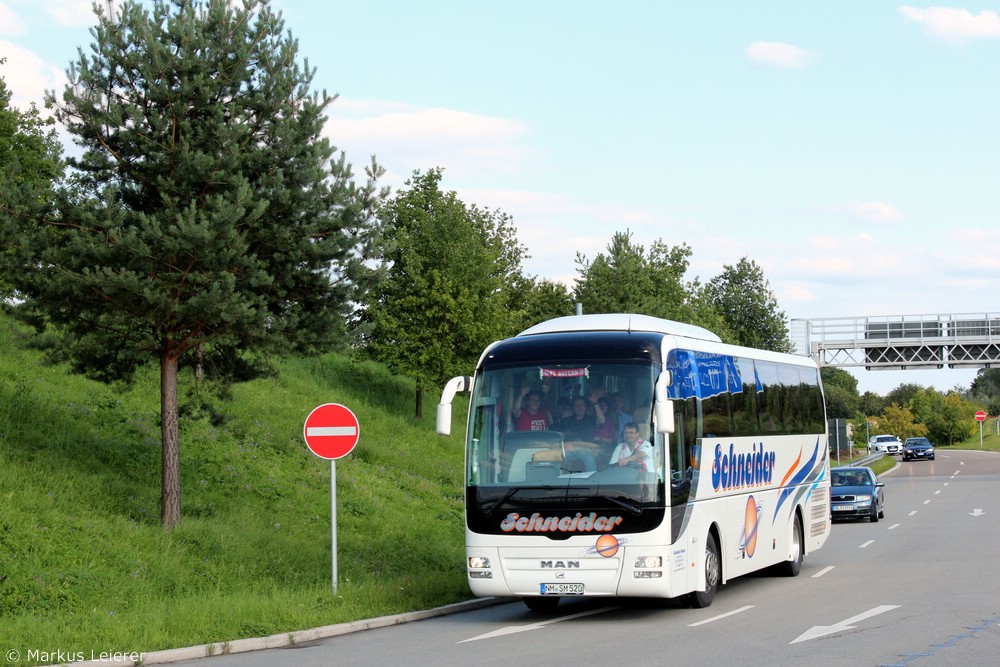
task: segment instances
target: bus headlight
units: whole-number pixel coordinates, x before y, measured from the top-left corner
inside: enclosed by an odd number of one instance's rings
[[[477,556],[468,557],[468,575],[470,579],[492,579],[491,567],[489,558]]]
[[[645,569],[658,568],[662,567],[662,557],[658,556],[640,556],[636,558],[634,567],[638,569]]]

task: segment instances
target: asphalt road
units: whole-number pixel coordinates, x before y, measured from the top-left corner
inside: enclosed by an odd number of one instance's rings
[[[912,665],[916,667],[996,664],[1000,653],[1000,454],[939,448],[936,460],[902,463],[885,475],[886,517],[881,522],[836,523],[825,547],[807,558],[799,578],[787,578],[764,573],[733,580],[721,589],[711,608],[694,610],[679,602],[628,599],[564,601],[553,615],[534,614],[517,601],[280,648],[185,661],[184,667],[377,665],[500,666],[621,664],[626,665]],[[151,653],[146,664],[158,661]]]

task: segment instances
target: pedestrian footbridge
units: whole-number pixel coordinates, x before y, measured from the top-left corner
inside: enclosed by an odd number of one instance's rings
[[[1000,313],[990,313],[886,316],[807,319],[791,319],[790,335],[797,352],[812,357],[820,366],[847,367],[893,370],[939,368],[979,368],[1000,367]]]

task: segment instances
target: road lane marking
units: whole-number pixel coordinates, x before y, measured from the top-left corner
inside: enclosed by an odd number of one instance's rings
[[[917,512],[917,510],[914,510],[910,512],[908,516],[914,516]]]
[[[619,609],[619,607],[606,607],[598,609],[587,611],[520,626],[509,626],[471,638],[457,642],[461,643],[509,635],[539,629],[553,623],[559,622]]]
[[[812,578],[816,578],[820,577],[834,569],[835,566],[831,565],[821,570],[812,576]]]
[[[833,625],[827,626],[814,626],[794,640],[790,644],[807,641],[828,635],[856,628],[854,624],[900,607],[900,605],[881,605]]]
[[[972,512],[968,513],[972,516],[976,517],[981,516],[984,514],[984,510],[980,508],[975,508]]]
[[[869,546],[875,542],[875,540],[869,540],[858,547],[859,549],[863,549]]]
[[[893,524],[893,525],[888,527],[888,530],[892,530],[900,526],[902,524],[896,523],[898,524]]]
[[[922,503],[925,505],[929,504],[931,502],[929,498]]]
[[[688,627],[695,627],[722,619],[748,610],[753,608],[753,605],[749,605],[717,616],[694,623],[688,625]]]
[[[934,495],[940,494],[941,491],[940,490],[936,490],[934,493]]]

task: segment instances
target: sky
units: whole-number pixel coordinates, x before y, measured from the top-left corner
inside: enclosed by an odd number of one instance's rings
[[[314,72],[313,87],[338,96],[328,110],[327,135],[360,172],[373,155],[388,171],[383,183],[398,190],[416,170],[443,169],[442,188],[455,191],[464,203],[509,214],[527,254],[525,273],[574,286],[577,252],[592,261],[620,230],[647,249],[656,241],[692,249],[688,280],[708,281],[745,256],[761,266],[781,309],[790,320],[960,314],[998,318],[1000,286],[1000,3],[912,5],[877,0],[720,2],[545,0],[468,1],[272,0]],[[0,0],[0,71],[20,109],[65,85],[68,64],[93,42],[91,0]],[[975,370],[856,371],[860,390],[885,394],[903,382],[944,389],[971,384]]]

